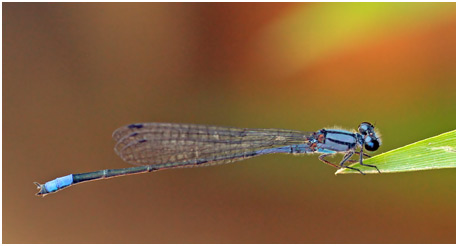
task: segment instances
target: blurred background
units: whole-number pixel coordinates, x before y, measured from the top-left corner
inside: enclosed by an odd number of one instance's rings
[[[384,138],[380,153],[454,129],[456,125],[456,76],[455,3],[121,3],[3,3],[3,205],[3,243],[455,243],[456,206],[456,169],[379,175],[334,175],[335,169],[320,162],[316,156],[268,155],[228,165],[200,168],[176,169],[81,184],[42,198],[34,196],[37,191],[32,181],[43,183],[67,174],[128,167],[113,151],[112,131],[123,125],[138,122],[178,122],[254,128],[281,128],[311,131],[335,125],[354,130],[362,121],[374,122]]]

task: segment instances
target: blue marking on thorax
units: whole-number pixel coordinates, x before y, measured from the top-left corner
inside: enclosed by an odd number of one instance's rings
[[[330,145],[328,146],[332,149],[337,148],[334,150],[341,150],[343,146],[338,146],[341,145],[345,146],[349,148],[353,148],[356,144],[358,139],[357,140],[357,136],[355,133],[351,133],[347,131],[338,130],[334,130],[332,131],[327,131],[325,142],[325,145]]]

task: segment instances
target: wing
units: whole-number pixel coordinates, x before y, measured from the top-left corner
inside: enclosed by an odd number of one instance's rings
[[[131,164],[138,165],[161,165],[164,167],[172,167],[203,164],[206,165],[212,165],[228,163],[245,159],[258,155],[269,153],[263,150],[296,144],[305,144],[308,136],[313,132],[306,132],[290,130],[274,129],[257,129],[222,127],[201,125],[164,123],[144,123],[140,124],[133,124],[122,127],[113,132],[113,137],[116,142],[115,152],[125,161]]]

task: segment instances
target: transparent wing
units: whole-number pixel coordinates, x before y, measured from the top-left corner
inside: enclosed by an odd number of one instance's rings
[[[268,152],[262,150],[297,144],[302,144],[306,143],[307,139],[313,132],[306,132],[290,130],[274,129],[250,129],[187,124],[159,123],[144,123],[140,124],[133,124],[122,127],[113,132],[113,137],[116,142],[115,152],[125,161],[131,164],[138,165],[166,165],[163,167],[169,167],[204,164],[205,165],[212,165],[228,163],[245,159]]]

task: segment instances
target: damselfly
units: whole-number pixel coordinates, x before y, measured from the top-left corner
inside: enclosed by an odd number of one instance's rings
[[[346,164],[358,162],[364,166],[373,167],[380,173],[376,166],[363,163],[363,155],[368,156],[362,150],[376,151],[381,144],[372,124],[364,121],[359,126],[357,132],[334,129],[323,129],[313,132],[277,129],[258,129],[223,127],[187,124],[159,123],[149,123],[133,124],[122,127],[114,131],[113,136],[116,143],[114,150],[124,161],[137,166],[123,169],[109,169],[86,173],[72,174],[52,180],[43,184],[35,183],[40,190],[37,195],[46,195],[78,183],[127,175],[180,167],[191,167],[223,164],[238,161],[265,154],[278,153],[297,154],[320,153],[319,159],[323,162],[337,168],[349,168],[364,173],[360,170]],[[344,153],[344,157],[339,164],[332,163],[324,158],[337,153]],[[359,160],[349,160],[355,154],[359,154]]]

